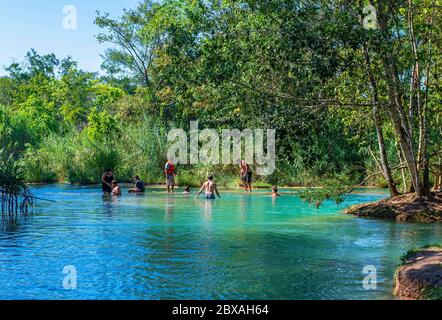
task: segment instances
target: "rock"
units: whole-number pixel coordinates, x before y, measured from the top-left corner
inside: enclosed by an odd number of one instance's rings
[[[442,299],[442,246],[433,246],[427,248],[409,251],[403,259],[403,264],[396,270],[395,281],[394,295],[402,299],[435,299],[439,300]]]

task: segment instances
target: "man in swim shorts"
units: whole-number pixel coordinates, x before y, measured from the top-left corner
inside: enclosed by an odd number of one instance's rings
[[[205,193],[205,199],[209,199],[212,200],[216,198],[215,195],[215,194],[219,197],[221,197],[218,190],[216,183],[213,181],[213,177],[211,174],[208,178],[208,180],[204,183],[199,191],[195,197],[196,198],[201,194],[204,189]]]
[[[240,167],[240,172],[241,180],[243,181],[243,185],[245,189],[246,193],[248,191],[252,192],[252,184],[251,186],[252,180],[252,172],[253,174],[251,167],[245,160],[241,160]]]

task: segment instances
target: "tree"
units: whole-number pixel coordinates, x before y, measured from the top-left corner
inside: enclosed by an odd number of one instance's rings
[[[111,19],[107,13],[101,14],[98,10],[95,23],[99,28],[104,29],[107,33],[102,33],[97,36],[97,40],[101,43],[110,43],[116,46],[115,48],[110,48],[106,50],[102,67],[105,70],[113,77],[123,74],[128,72],[132,74],[136,82],[146,86],[150,86],[150,78],[149,71],[155,52],[155,50],[160,40],[160,36],[154,33],[149,33],[149,37],[141,31],[149,24],[153,17],[157,4],[150,1],[144,1],[135,10],[126,10],[120,19]]]

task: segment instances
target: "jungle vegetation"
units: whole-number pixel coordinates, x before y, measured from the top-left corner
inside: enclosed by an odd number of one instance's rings
[[[403,192],[414,192],[417,197],[430,197],[432,188],[441,189],[442,180],[442,0],[372,0],[368,1],[330,0],[254,0],[232,1],[170,0],[156,1],[144,0],[135,8],[129,8],[116,18],[102,12],[96,12],[97,42],[110,44],[104,55],[101,72],[92,73],[81,70],[72,57],[59,58],[53,54],[41,55],[31,48],[22,62],[6,67],[7,75],[0,78],[0,105],[1,169],[11,157],[24,170],[23,177],[28,182],[44,182],[97,183],[105,167],[112,167],[120,180],[129,180],[135,172],[148,182],[160,183],[167,150],[166,134],[170,128],[188,128],[190,120],[198,120],[200,128],[271,128],[277,131],[277,170],[272,176],[260,177],[260,184],[323,186],[322,198],[346,192],[359,185],[387,186],[393,196]],[[235,185],[238,171],[235,166],[219,165],[214,168],[201,165],[184,165],[179,167],[179,183],[189,185],[198,184],[210,170],[217,172],[220,184]]]

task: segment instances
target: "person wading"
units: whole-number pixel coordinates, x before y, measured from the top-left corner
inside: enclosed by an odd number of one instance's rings
[[[105,193],[112,193],[112,181],[116,180],[115,179],[113,173],[111,169],[106,169],[102,176],[102,191]]]
[[[167,192],[174,192],[175,180],[176,173],[175,171],[175,167],[172,161],[168,160],[165,166],[165,170],[164,170],[166,178]]]
[[[240,173],[241,179],[243,183],[244,188],[247,193],[247,191],[251,192],[252,190],[252,184],[251,186],[252,180],[252,175],[253,173],[251,167],[245,160],[241,160],[240,165]]]

